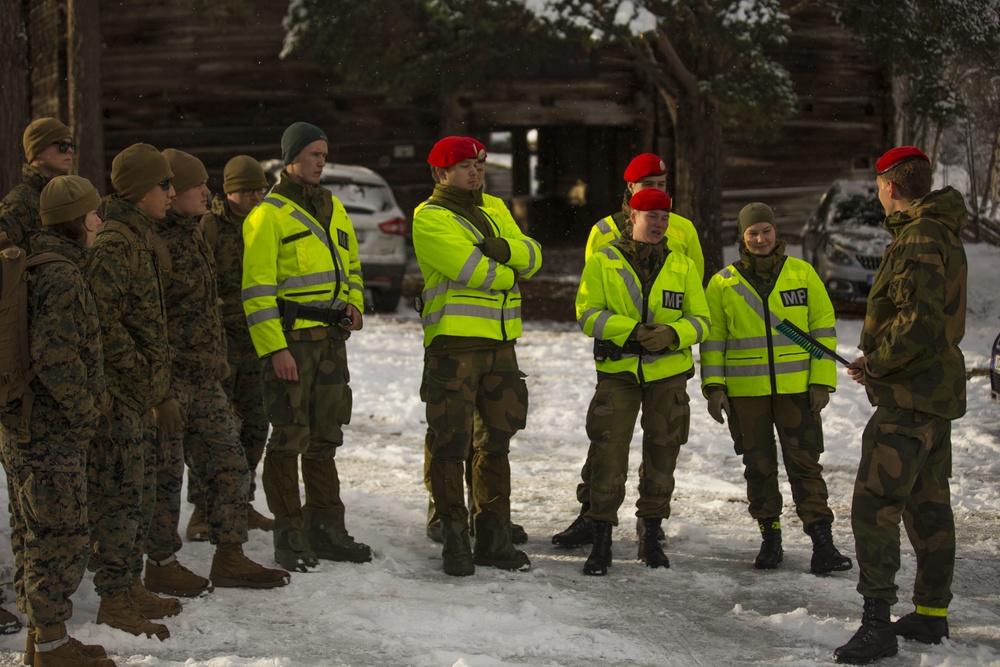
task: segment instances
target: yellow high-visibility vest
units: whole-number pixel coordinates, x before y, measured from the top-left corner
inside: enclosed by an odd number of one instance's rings
[[[279,300],[294,302],[302,306],[330,311],[342,310],[349,304],[364,312],[363,280],[356,237],[352,224],[341,202],[334,196],[329,231],[306,211],[286,197],[272,193],[250,212],[243,225],[244,245],[242,299],[249,329],[257,354],[262,357],[287,347]],[[325,323],[298,317],[291,328],[298,329],[321,326]]]
[[[700,345],[702,388],[713,384],[725,386],[729,396],[743,397],[801,393],[807,391],[810,384],[824,385],[832,389],[836,387],[836,363],[828,358],[816,359],[773,327],[786,318],[831,349],[836,349],[835,313],[828,294],[821,280],[811,265],[797,258],[787,257],[766,302],[732,264],[710,278],[706,293],[713,326],[709,338]]]

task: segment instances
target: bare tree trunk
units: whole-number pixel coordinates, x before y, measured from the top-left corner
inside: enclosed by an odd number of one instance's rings
[[[105,190],[103,121],[101,77],[101,41],[99,3],[93,0],[67,0],[67,64],[69,123],[73,131],[78,150],[77,161],[78,172],[89,179],[101,191]]]
[[[21,181],[20,166],[23,158],[18,147],[24,129],[30,120],[30,99],[28,83],[28,42],[25,23],[27,15],[26,3],[21,0],[5,1],[0,13],[0,62],[5,64],[0,70],[0,90],[4,100],[0,107],[0,137],[4,138],[5,150],[0,151],[0,198]]]
[[[722,130],[709,111],[705,109],[703,100],[682,96],[678,101],[675,134],[676,156],[675,196],[678,204],[675,208],[677,213],[691,219],[698,230],[705,259],[705,279],[723,268],[721,228],[722,209],[721,196],[722,168]]]
[[[935,130],[933,146],[931,156],[931,164],[933,170],[938,165],[942,143],[943,142],[944,126],[938,125]]]
[[[32,0],[31,5],[28,36],[30,43],[31,106],[30,113],[33,118],[46,117],[53,117],[65,122],[66,112],[65,88],[63,84],[64,75],[60,70],[63,53],[61,39],[64,33],[62,0]]]
[[[995,221],[997,217],[998,207],[1000,207],[1000,123],[994,128],[994,136],[987,182],[986,196],[984,199],[984,208],[986,202],[990,202],[990,219]]]

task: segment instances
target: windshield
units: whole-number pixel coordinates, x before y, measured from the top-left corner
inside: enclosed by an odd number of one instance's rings
[[[362,183],[350,181],[326,181],[321,184],[341,201],[348,213],[359,212],[373,213],[392,209],[394,204],[390,190],[383,185]]]
[[[857,194],[850,194],[841,199],[834,205],[830,221],[832,225],[847,226],[870,226],[881,227],[885,217],[884,210],[876,197]]]

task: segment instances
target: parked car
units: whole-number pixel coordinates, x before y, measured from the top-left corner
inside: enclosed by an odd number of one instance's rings
[[[876,271],[881,262],[883,251],[892,239],[882,227],[885,215],[877,195],[875,181],[836,180],[821,197],[817,208],[807,221],[802,232],[802,257],[813,265],[826,287],[832,300],[858,303],[866,301]]]
[[[409,224],[385,179],[367,167],[342,164],[327,164],[323,170],[320,183],[342,203],[352,221],[357,238],[366,291],[368,304],[378,311],[392,312],[396,310],[402,290],[402,283],[407,261]],[[281,160],[269,160],[261,163],[272,182],[276,181],[283,167]]]

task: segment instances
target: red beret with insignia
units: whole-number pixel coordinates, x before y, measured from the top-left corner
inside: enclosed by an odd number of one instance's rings
[[[482,143],[476,139],[472,137],[467,138],[472,141],[476,149],[477,153],[477,161],[484,161],[487,156],[486,146]]]
[[[661,175],[666,173],[666,163],[658,156],[651,153],[645,153],[637,156],[629,163],[624,173],[624,180],[629,183],[639,182],[644,178],[653,175]]]
[[[478,159],[478,150],[473,140],[469,137],[449,136],[438,141],[432,148],[427,159],[428,163],[433,167],[448,168],[466,159]]]
[[[904,162],[915,159],[921,159],[925,161],[929,164],[930,160],[921,150],[914,146],[899,146],[891,149],[881,156],[876,163],[876,171],[877,175],[881,175],[896,166]]]
[[[667,211],[671,210],[672,201],[670,196],[663,191],[653,188],[645,188],[633,195],[629,201],[629,205],[633,210],[642,211],[664,210]]]

